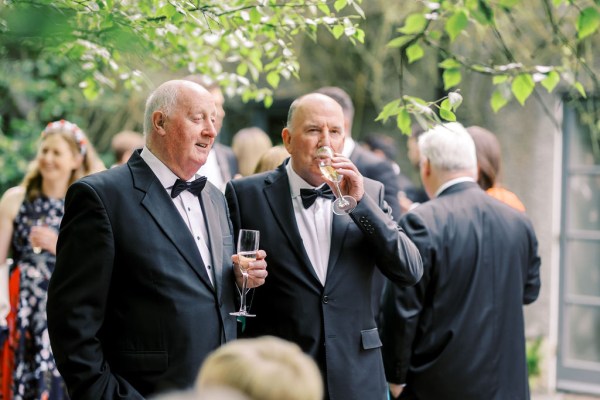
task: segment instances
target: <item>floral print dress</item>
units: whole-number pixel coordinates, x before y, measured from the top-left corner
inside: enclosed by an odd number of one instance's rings
[[[57,370],[51,350],[47,326],[46,305],[49,280],[55,265],[55,256],[47,251],[35,252],[30,243],[29,236],[31,226],[40,225],[52,227],[58,232],[64,209],[64,200],[40,197],[31,201],[25,200],[22,205],[14,222],[13,249],[14,266],[19,269],[20,281],[15,328],[13,335],[14,353],[13,399],[48,399],[55,400],[68,399],[65,385]]]

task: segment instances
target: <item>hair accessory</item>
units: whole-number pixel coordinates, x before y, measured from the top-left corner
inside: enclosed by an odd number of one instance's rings
[[[73,137],[79,148],[81,155],[85,156],[87,149],[86,147],[87,143],[87,139],[83,131],[75,124],[71,122],[61,119],[62,120],[50,122],[42,132],[41,135],[43,139],[49,134],[63,131],[71,133]]]

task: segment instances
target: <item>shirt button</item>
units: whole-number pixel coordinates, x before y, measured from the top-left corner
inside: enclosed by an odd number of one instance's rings
[[[190,207],[188,207],[187,210],[190,211],[191,211]]]
[[[211,267],[209,264],[207,267],[210,271]]]
[[[198,235],[196,239],[199,241],[200,239],[200,237]]]
[[[328,297],[326,294],[324,297],[323,295],[322,302],[325,304],[329,303],[328,302]]]

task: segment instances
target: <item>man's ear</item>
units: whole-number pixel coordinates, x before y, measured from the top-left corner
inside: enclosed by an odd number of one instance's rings
[[[160,135],[164,135],[166,133],[164,127],[166,122],[166,118],[165,114],[161,111],[154,111],[152,114],[152,125],[155,131],[159,133]]]
[[[282,138],[283,144],[289,154],[290,152],[290,148],[289,148],[291,140],[291,133],[287,127],[285,127],[282,131]]]

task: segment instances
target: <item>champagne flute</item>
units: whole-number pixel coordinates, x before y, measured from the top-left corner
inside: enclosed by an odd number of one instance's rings
[[[352,196],[346,195],[342,195],[339,185],[343,177],[331,166],[331,160],[334,155],[333,151],[329,146],[324,146],[317,149],[316,157],[318,158],[320,171],[325,178],[334,183],[335,194],[337,198],[332,205],[332,209],[335,214],[340,215],[348,214],[353,211],[357,204],[356,200]]]
[[[40,218],[35,218],[31,220],[30,221],[30,227],[39,226],[44,226],[45,224],[45,218],[43,217],[38,217]],[[41,253],[43,249],[39,246],[33,246],[32,244],[32,249],[33,253],[37,255]],[[31,233],[31,228],[30,230],[30,235]]]
[[[257,254],[259,247],[259,242],[260,232],[256,230],[241,229],[238,236],[237,250],[239,267],[242,274],[242,289],[240,295],[240,307],[239,311],[230,313],[230,315],[239,316],[253,317],[256,315],[248,313],[246,302],[249,263],[256,260]]]

